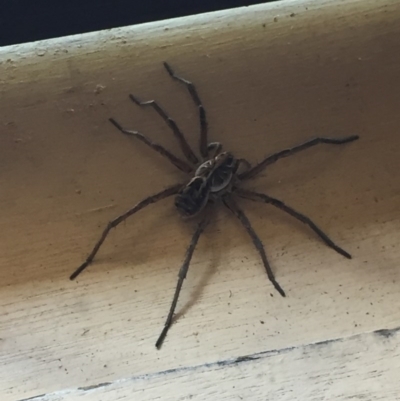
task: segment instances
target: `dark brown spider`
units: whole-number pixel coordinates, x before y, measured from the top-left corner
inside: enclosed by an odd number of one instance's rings
[[[235,200],[235,196],[270,204],[282,210],[308,226],[330,247],[343,256],[350,259],[351,255],[337,245],[307,217],[288,206],[280,200],[267,195],[240,188],[240,182],[254,177],[265,168],[280,159],[291,155],[321,143],[339,145],[357,140],[359,137],[355,135],[339,139],[318,137],[289,149],[283,150],[267,157],[253,167],[244,159],[238,159],[229,152],[222,152],[222,145],[217,142],[208,143],[208,128],[206,113],[193,83],[176,75],[168,64],[164,63],[165,68],[171,77],[186,86],[199,111],[200,125],[200,160],[192,150],[178,126],[154,100],[141,102],[134,95],[129,95],[130,99],[139,106],[152,106],[169,126],[178,140],[183,153],[187,161],[180,159],[164,148],[137,131],[126,130],[114,119],[110,117],[110,122],[120,131],[127,135],[134,136],[168,159],[177,168],[190,176],[189,182],[174,185],[144,199],[123,214],[109,222],[87,259],[70,277],[72,281],[92,262],[111,229],[115,227],[132,215],[149,205],[171,196],[175,194],[175,205],[178,211],[183,217],[190,218],[200,214],[201,218],[187,250],[186,255],[178,276],[178,281],[172,303],[163,329],[156,343],[156,348],[160,348],[172,323],[173,317],[183,282],[187,274],[191,259],[200,236],[204,230],[209,220],[207,209],[219,200],[238,218],[248,233],[261,257],[269,279],[279,293],[285,297],[285,293],[276,280],[269,263],[262,243],[244,212],[240,209]],[[239,174],[238,168],[242,163],[247,169]]]

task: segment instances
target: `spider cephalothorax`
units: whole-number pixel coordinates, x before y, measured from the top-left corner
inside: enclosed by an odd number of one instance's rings
[[[175,199],[175,205],[179,213],[186,218],[197,216],[205,207],[210,200],[215,200],[215,198],[219,198],[225,193],[231,190],[234,177],[240,163],[233,155],[227,152],[223,152],[218,154],[202,163],[196,170],[193,178],[180,190]],[[218,149],[223,149],[220,145]]]
[[[270,204],[292,216],[307,225],[330,247],[340,254],[350,259],[351,255],[338,246],[310,219],[279,200],[270,196],[241,188],[241,182],[254,177],[269,165],[280,159],[291,155],[321,143],[338,145],[354,141],[359,137],[354,135],[339,139],[318,137],[291,148],[278,152],[267,157],[253,167],[244,159],[238,159],[228,152],[222,152],[222,145],[217,142],[208,143],[208,127],[205,110],[201,102],[194,85],[189,81],[176,75],[168,64],[164,63],[166,69],[172,78],[184,84],[188,90],[199,111],[200,127],[200,160],[190,147],[178,126],[154,100],[142,102],[132,95],[129,96],[132,101],[140,106],[152,106],[169,126],[179,142],[183,153],[187,161],[180,159],[163,147],[137,131],[126,130],[115,120],[111,118],[110,121],[118,130],[127,135],[135,137],[165,157],[180,170],[190,176],[187,182],[174,185],[144,199],[133,207],[107,224],[100,238],[83,264],[70,276],[71,280],[75,279],[93,260],[108,234],[110,230],[132,215],[148,205],[171,196],[175,195],[175,205],[178,211],[183,217],[190,218],[201,214],[199,223],[190,243],[182,266],[179,272],[178,281],[172,303],[163,329],[156,343],[156,347],[160,348],[172,323],[174,313],[182,285],[187,273],[193,253],[197,243],[209,220],[206,206],[214,204],[216,200],[220,200],[239,220],[248,233],[259,253],[269,279],[279,293],[284,296],[286,295],[276,280],[269,263],[262,243],[244,212],[235,201],[238,197]],[[244,172],[239,173],[239,164],[244,164],[246,168]]]

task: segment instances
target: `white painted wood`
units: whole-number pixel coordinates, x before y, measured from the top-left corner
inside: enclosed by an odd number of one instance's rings
[[[206,399],[233,400],[281,401],[304,400],[314,401],[329,400],[360,400],[367,401],[399,399],[400,386],[398,378],[400,374],[400,336],[398,330],[369,333],[302,346],[260,353],[198,366],[185,367],[175,370],[159,372],[148,375],[120,379],[115,381],[77,389],[61,391],[39,397],[34,401],[60,401],[64,400],[79,401],[144,400],[202,400]]]
[[[107,396],[121,400],[131,378],[147,375],[174,400],[190,394],[171,384],[160,372],[181,368],[193,395],[200,397],[214,368],[205,369],[200,377],[194,367],[277,349],[273,388],[294,389],[280,396],[301,400],[304,394],[328,394],[330,386],[304,371],[310,365],[323,370],[317,349],[306,345],[338,338],[329,357],[333,378],[341,377],[340,366],[345,366],[351,376],[340,394],[336,383],[331,393],[344,399],[366,393],[379,394],[369,372],[398,372],[397,335],[387,342],[374,335],[363,337],[365,332],[400,327],[399,268],[400,199],[398,91],[400,56],[398,48],[400,6],[397,1],[352,0],[348,1],[288,1],[0,49],[0,309],[0,400],[15,401],[43,394],[79,394],[78,388],[106,382],[127,384]],[[322,146],[277,163],[247,186],[279,198],[308,215],[354,257],[348,261],[326,247],[306,227],[266,205],[241,202],[265,245],[276,276],[288,294],[285,300],[277,295],[269,282],[257,254],[242,227],[222,208],[198,245],[179,303],[179,315],[161,352],[153,346],[166,317],[180,265],[195,226],[179,220],[171,201],[149,207],[113,232],[95,262],[75,283],[67,277],[84,259],[108,221],[149,194],[186,177],[141,144],[119,135],[106,120],[112,115],[129,128],[139,129],[177,153],[179,149],[168,129],[152,110],[141,110],[126,98],[131,91],[145,100],[155,97],[179,123],[194,147],[198,136],[197,114],[185,90],[170,79],[161,65],[166,59],[180,74],[195,82],[208,113],[211,140],[220,140],[229,151],[254,162],[273,152],[317,135],[341,136],[358,132],[360,141],[341,148]],[[266,358],[237,366],[233,377],[248,368],[239,386],[243,390],[257,386],[257,363],[265,363],[264,373],[272,369]],[[383,357],[348,361],[354,343],[340,339],[355,336]],[[220,399],[230,386],[228,365],[216,374],[214,399]],[[381,377],[381,399],[392,400],[397,384]],[[158,390],[143,380],[148,399]],[[96,399],[106,399],[106,388],[96,393]],[[297,362],[298,379],[289,380]],[[278,350],[296,347],[291,355]],[[301,361],[302,349],[308,357]]]

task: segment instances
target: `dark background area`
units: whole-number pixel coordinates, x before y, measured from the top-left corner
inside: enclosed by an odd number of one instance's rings
[[[166,19],[237,7],[262,3],[275,0],[260,0],[256,1],[246,0],[140,0],[70,0],[62,1],[58,0],[0,0],[0,46],[15,44],[81,33]]]

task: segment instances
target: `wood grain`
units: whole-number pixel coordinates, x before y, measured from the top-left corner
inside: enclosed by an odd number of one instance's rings
[[[348,1],[287,1],[4,48],[0,49],[1,132],[0,137],[0,392],[4,401],[36,399],[133,399],[173,399],[283,399],[310,400],[359,398],[393,400],[397,390],[399,333],[395,330],[389,339],[369,332],[400,327],[399,269],[400,249],[399,100],[400,54],[398,50],[400,6],[397,1],[352,0]],[[341,147],[322,146],[278,162],[246,187],[275,196],[310,217],[354,257],[349,261],[329,249],[302,224],[266,205],[240,201],[263,241],[277,278],[287,293],[285,300],[273,291],[257,253],[240,224],[221,208],[199,242],[178,306],[179,314],[161,351],[153,347],[168,312],[176,277],[195,224],[181,221],[170,200],[150,207],[119,227],[110,236],[92,266],[73,283],[67,277],[83,261],[108,221],[145,197],[187,177],[141,143],[120,134],[106,121],[112,116],[129,129],[137,129],[179,154],[179,147],[165,124],[153,110],[143,110],[128,100],[129,92],[143,100],[155,98],[177,121],[194,148],[198,142],[198,115],[185,89],[166,74],[161,61],[168,61],[181,75],[195,82],[208,114],[211,140],[221,141],[226,149],[255,163],[266,155],[316,136],[360,135],[360,141]],[[245,355],[263,355],[242,364],[224,363]],[[78,389],[95,386],[95,393]],[[310,345],[328,341],[328,345]]]
[[[399,331],[380,330],[375,332],[361,334],[346,338],[330,340],[308,345],[253,354],[202,365],[197,365],[128,378],[70,390],[65,390],[37,397],[37,401],[81,400],[86,401],[103,399],[103,401],[140,399],[141,400],[201,400],[205,399],[242,400],[248,399],[261,401],[266,399],[274,401],[301,399],[314,401],[327,400],[378,400],[397,399],[399,393],[398,376],[400,372],[400,364]]]

